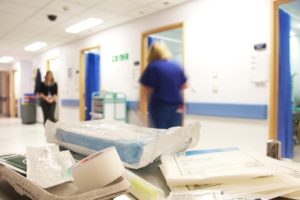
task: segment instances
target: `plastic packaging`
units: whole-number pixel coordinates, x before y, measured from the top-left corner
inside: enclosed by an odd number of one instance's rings
[[[57,145],[48,145],[50,146],[36,147],[27,147],[26,157],[27,163],[27,178],[32,181],[44,188],[48,188],[59,184],[73,180],[72,176],[69,170],[69,168],[75,164],[75,162],[72,156],[69,151],[60,152]]]
[[[168,129],[157,129],[141,127],[127,124],[126,123],[112,120],[96,120],[70,124],[60,123],[56,124],[47,120],[46,127],[46,137],[48,142],[56,143],[80,154],[89,155],[106,148],[113,146],[115,146],[120,157],[126,167],[136,169],[146,166],[151,163],[163,153],[172,153],[185,150],[197,144],[199,139],[200,126],[199,122],[194,122],[184,127],[175,127]]]

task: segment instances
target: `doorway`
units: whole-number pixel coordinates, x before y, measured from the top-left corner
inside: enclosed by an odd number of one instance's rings
[[[286,39],[288,43],[288,50],[285,50],[283,45],[279,44],[279,56],[282,57],[282,51],[290,53],[288,54],[290,73],[289,71],[290,86],[289,90],[291,94],[290,95],[291,108],[285,107],[285,112],[289,112],[290,117],[291,115],[290,131],[287,131],[289,137],[285,141],[288,147],[287,152],[287,157],[294,157],[294,148],[300,150],[299,142],[300,144],[300,132],[299,128],[300,124],[300,98],[299,100],[300,90],[299,86],[300,80],[299,74],[300,72],[300,0],[297,1],[291,1],[287,3],[279,5],[279,18],[281,23],[282,17],[283,12],[288,20],[289,21],[284,22],[284,26],[289,25],[286,35]],[[283,36],[284,32],[280,26],[279,29],[279,38],[281,42]],[[279,91],[283,87],[281,82],[279,82]],[[281,61],[279,64],[279,72],[281,73],[280,68]],[[283,89],[287,90],[286,88]],[[280,121],[279,124],[280,127]]]
[[[300,92],[298,84],[300,80],[300,77],[297,77],[300,72],[300,35],[300,1],[288,0],[275,0],[273,3],[273,41],[271,75],[271,87],[270,110],[269,117],[270,115],[269,137],[272,139],[277,139],[281,141],[282,145],[282,156],[292,158],[294,155],[294,143],[300,142],[297,136],[297,127],[299,127],[300,115],[299,98]]]
[[[100,45],[96,46],[90,47],[89,48],[85,48],[80,51],[80,66],[79,75],[80,79],[79,86],[80,88],[79,93],[80,117],[80,121],[89,120],[91,119],[90,113],[91,111],[91,103],[92,93],[95,92],[99,92],[101,88],[100,69],[101,62],[100,55]]]
[[[173,24],[146,31],[142,34],[141,49],[142,47],[141,66],[141,75],[147,67],[147,60],[148,50],[152,43],[157,40],[160,40],[165,42],[169,48],[172,54],[172,59],[184,66],[184,24],[180,22],[180,23]],[[146,96],[146,91],[145,89],[141,84],[140,89],[140,109],[142,120],[146,125],[148,121],[148,100]]]
[[[18,100],[16,99],[15,92],[15,75],[16,71],[14,70],[13,69],[10,73],[11,81],[10,79],[11,87],[11,91],[10,89],[11,93],[11,117],[17,117],[18,115]]]
[[[8,71],[0,71],[0,116],[7,117],[11,116],[10,115],[10,97],[9,93],[10,85],[10,75]]]

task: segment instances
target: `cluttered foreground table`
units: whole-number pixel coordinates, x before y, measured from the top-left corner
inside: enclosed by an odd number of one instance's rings
[[[158,166],[157,167],[157,163],[154,163],[142,169],[136,170],[132,170],[133,172],[143,178],[150,183],[157,187],[162,189],[166,194],[169,194],[170,190],[166,183],[166,182]],[[8,183],[2,180],[0,180],[0,199],[3,200],[30,200],[27,196],[22,196],[15,191]],[[275,200],[289,200],[289,198],[279,197],[275,198],[273,199]],[[132,195],[128,194],[127,193],[127,197],[130,199],[137,199],[132,196]]]
[[[92,122],[84,122],[73,124],[53,124],[48,127],[46,123],[46,131],[47,143],[53,143],[42,147],[28,147],[26,153],[21,159],[26,161],[27,168],[21,173],[26,174],[26,178],[6,167],[0,166],[0,178],[13,179],[8,185],[4,180],[0,180],[0,199],[28,200],[29,199],[16,193],[30,194],[35,200],[61,199],[56,197],[46,198],[54,194],[64,194],[65,199],[79,200],[84,199],[111,199],[109,195],[113,194],[116,200],[134,199],[151,200],[167,199],[172,200],[205,200],[209,199],[216,200],[222,199],[227,200],[240,199],[247,200],[284,199],[283,197],[293,197],[293,199],[300,199],[300,166],[292,162],[272,159],[264,155],[257,155],[252,152],[248,152],[235,147],[230,147],[210,149],[193,149],[191,144],[197,143],[199,139],[199,124],[196,123],[186,127],[180,127],[164,130],[144,128],[111,121],[96,121]],[[107,175],[114,167],[118,172],[116,178],[103,186],[90,184],[111,177]],[[54,156],[59,158],[55,167],[51,167],[55,159],[48,159]],[[57,163],[62,173],[50,174],[56,171]],[[106,155],[106,161],[97,160]],[[93,198],[100,194],[106,198]],[[111,192],[117,187],[121,187],[115,193]],[[15,192],[10,185],[14,185],[18,192]],[[42,167],[38,168],[35,162]],[[73,176],[74,180],[68,179]],[[125,171],[123,164],[127,167]],[[110,152],[115,154],[105,154]],[[80,198],[85,196],[90,198]],[[101,193],[105,190],[106,194]]]
[[[157,160],[155,162],[141,169],[136,170],[132,170],[130,171],[139,176],[150,183],[164,191],[167,196],[170,192],[170,189],[167,184],[165,179],[159,167],[160,162],[161,161]],[[3,200],[30,200],[27,196],[22,196],[15,191],[8,183],[2,180],[0,180],[0,199]],[[81,155],[73,152],[74,158],[79,159],[85,157]],[[136,198],[129,194],[125,194],[127,198],[121,198],[124,199],[136,199]],[[273,199],[277,200],[282,199],[282,200],[290,198],[278,197]]]

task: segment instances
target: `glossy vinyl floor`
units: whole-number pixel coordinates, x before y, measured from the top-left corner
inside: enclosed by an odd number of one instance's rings
[[[0,154],[5,154],[14,152],[24,154],[26,151],[26,146],[39,146],[45,144],[46,140],[44,134],[44,125],[38,123],[31,125],[26,125],[22,124],[20,119],[12,118],[0,118]],[[11,186],[4,181],[0,180],[0,200],[28,200],[28,198],[21,196],[13,190]]]
[[[24,153],[26,150],[26,146],[38,146],[42,145],[46,143],[46,141],[44,133],[44,125],[39,123],[37,123],[30,125],[26,125],[22,124],[20,119],[16,118],[0,118],[0,152],[1,154],[14,152],[20,153]]]

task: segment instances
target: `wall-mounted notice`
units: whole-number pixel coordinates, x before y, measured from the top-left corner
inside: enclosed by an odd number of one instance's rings
[[[270,59],[268,54],[259,54],[251,56],[250,62],[251,72],[251,81],[255,83],[266,83],[268,80],[268,72],[270,60],[268,59]]]
[[[72,77],[72,67],[68,67],[67,70],[67,75],[68,79],[72,79],[73,75]]]

